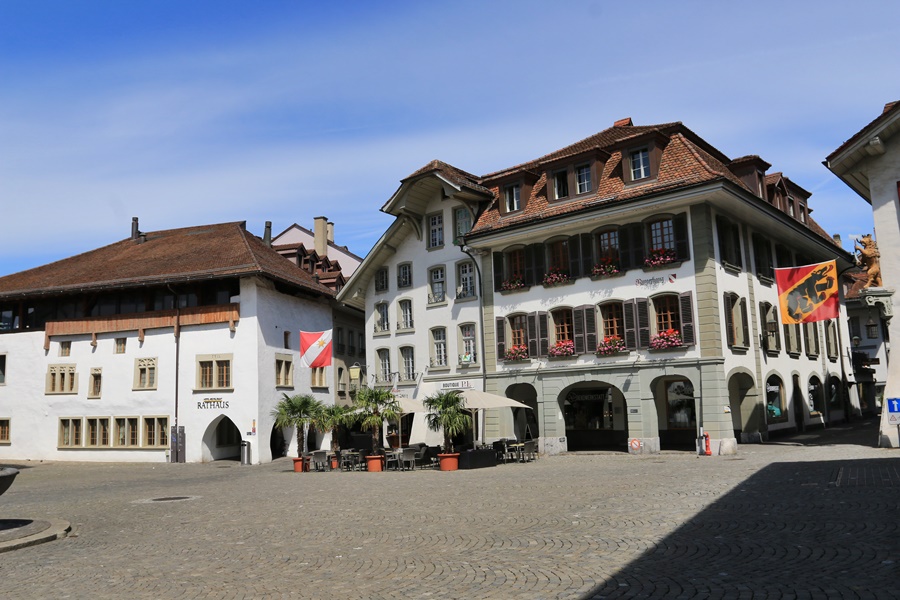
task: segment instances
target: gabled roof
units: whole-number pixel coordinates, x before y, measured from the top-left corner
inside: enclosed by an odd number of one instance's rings
[[[840,146],[826,157],[826,161],[832,161],[836,156],[856,143],[871,135],[877,135],[877,131],[900,113],[900,100],[886,103],[881,114],[846,141]]]
[[[399,188],[382,207],[382,211],[396,216],[410,207],[403,201],[410,196],[410,192],[420,181],[435,178],[450,187],[453,192],[467,192],[484,201],[490,200],[492,192],[480,184],[477,177],[440,160],[433,160],[402,180]]]
[[[92,291],[116,288],[127,288],[242,276],[260,275],[306,291],[332,296],[333,292],[266,245],[261,239],[247,231],[243,222],[226,223],[149,232],[136,239],[130,238],[62,260],[0,278],[0,299]]]
[[[781,181],[783,181],[785,186],[794,188],[794,192],[799,192],[807,198],[811,197],[812,193],[808,191],[787,177],[781,172],[776,172],[765,175],[765,186],[776,185]]]

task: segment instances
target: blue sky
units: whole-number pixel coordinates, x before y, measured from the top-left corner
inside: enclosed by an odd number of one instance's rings
[[[406,176],[435,157],[479,175],[538,157],[596,132],[629,115],[637,125],[679,120],[731,157],[757,153],[812,193],[813,219],[844,238],[872,230],[871,208],[821,165],[826,155],[879,114],[885,102],[900,99],[899,2],[528,2],[369,2],[103,1],[0,1],[0,275],[26,269],[123,239],[136,215],[145,231],[243,219],[259,236],[267,219],[277,232],[296,222],[311,228],[313,216],[325,215],[335,222],[337,242],[364,256],[391,221],[378,210]]]

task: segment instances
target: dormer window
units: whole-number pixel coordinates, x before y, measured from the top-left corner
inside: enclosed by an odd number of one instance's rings
[[[802,223],[806,224],[806,208],[804,205],[800,204],[799,209],[799,218],[801,222]]]
[[[569,193],[568,186],[568,175],[567,171],[560,171],[553,174],[554,187],[554,199],[560,199],[568,197]]]
[[[590,192],[592,188],[591,173],[590,164],[584,164],[575,168],[575,173],[577,193],[582,194]]]
[[[793,197],[789,196],[787,198],[787,202],[788,212],[791,217],[794,218],[795,216],[794,200]]]
[[[631,152],[631,176],[632,181],[636,181],[642,179],[650,177],[650,167],[649,154],[648,150],[645,148]]]
[[[521,191],[521,186],[518,184],[514,184],[506,187],[504,192],[506,208],[506,212],[513,212],[521,209],[521,201],[520,197]]]

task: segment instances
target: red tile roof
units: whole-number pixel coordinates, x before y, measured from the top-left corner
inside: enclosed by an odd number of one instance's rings
[[[489,190],[481,186],[478,177],[439,160],[433,160],[401,181],[405,182],[429,173],[438,173],[448,180],[457,185],[467,187],[478,190],[483,192],[490,193]]]
[[[242,222],[234,222],[144,233],[145,241],[141,242],[129,238],[76,256],[0,278],[0,299],[116,288],[123,288],[249,275],[262,275],[298,288],[331,296],[333,291],[317,282],[313,276],[297,267],[247,230]]]

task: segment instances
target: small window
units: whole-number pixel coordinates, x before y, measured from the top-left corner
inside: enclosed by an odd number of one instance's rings
[[[390,331],[390,325],[388,313],[388,303],[380,303],[375,305],[376,312],[375,333],[381,333]]]
[[[275,354],[275,383],[276,387],[284,387],[293,388],[293,359],[291,355],[283,354]]]
[[[521,203],[520,198],[521,190],[521,186],[517,184],[511,185],[504,188],[504,195],[506,207],[506,212],[513,212],[521,209]]]
[[[115,338],[115,354],[124,354],[126,350],[126,344],[127,338]]]
[[[620,302],[608,302],[601,305],[600,309],[602,333],[602,338],[613,338],[624,339],[624,334],[625,330],[623,304]]]
[[[113,441],[114,446],[119,447],[134,447],[139,446],[139,422],[137,417],[116,417],[114,421],[115,427]]]
[[[71,352],[71,341],[61,341],[59,344],[59,356],[66,357],[70,356]]]
[[[569,274],[570,261],[569,258],[569,247],[568,238],[564,238],[546,243],[548,273],[558,272],[565,275]]]
[[[232,354],[218,354],[214,355],[197,355],[197,389],[205,390],[218,389],[225,390],[232,389],[233,385],[232,376]]]
[[[152,390],[157,388],[157,358],[153,358],[139,358],[135,359],[135,371],[134,376],[133,389],[138,390]]]
[[[455,236],[454,244],[458,246],[461,242],[460,238],[470,232],[472,228],[472,213],[465,207],[458,207],[454,209],[454,226]]]
[[[376,376],[376,383],[387,384],[392,383],[392,376],[390,356],[390,351],[387,349],[377,349],[378,363],[378,372]]]
[[[510,342],[512,347],[527,347],[528,343],[527,332],[527,322],[526,315],[521,314],[509,317],[510,335]]]
[[[344,330],[341,326],[334,329],[335,333],[334,337],[335,351],[336,353],[342,355],[346,354],[346,346],[344,334]]]
[[[473,298],[476,294],[475,279],[475,270],[474,265],[471,261],[468,261],[457,264],[457,299]]]
[[[650,177],[650,168],[649,153],[647,149],[641,149],[631,153],[630,157],[631,165],[631,177],[632,181],[648,178]]]
[[[388,291],[388,270],[385,266],[377,270],[375,274],[375,291],[379,292]]]
[[[87,427],[86,446],[91,447],[108,447],[110,444],[110,422],[109,418],[103,417],[97,418],[86,418]]]
[[[447,359],[446,330],[445,328],[436,328],[431,331],[432,341],[432,348],[431,365],[434,367],[444,367],[448,366]]]
[[[402,368],[400,375],[401,381],[414,381],[417,379],[417,375],[415,367],[415,353],[413,347],[408,346],[400,348],[400,353]]]
[[[826,356],[832,361],[836,361],[838,357],[838,349],[836,325],[835,321],[833,319],[825,322]]]
[[[439,213],[428,216],[427,218],[429,226],[428,231],[428,248],[431,249],[443,247],[444,241],[443,215]]]
[[[283,335],[283,348],[286,349],[290,349],[291,332],[289,331],[285,331]]]
[[[398,265],[397,270],[397,284],[398,288],[404,288],[412,286],[412,267],[411,263],[403,263]]]
[[[90,385],[88,393],[88,398],[100,398],[102,389],[102,372],[101,368],[91,368],[91,376]]]
[[[166,447],[169,445],[168,434],[168,417],[144,417],[144,447]]]
[[[572,309],[558,309],[551,312],[554,329],[554,341],[558,344],[561,342],[573,342],[573,326]]]
[[[62,448],[82,447],[82,418],[61,418],[59,421],[59,436],[58,445]]]
[[[326,371],[326,367],[315,367],[310,369],[311,373],[311,387],[320,388],[327,388]]]
[[[442,265],[438,267],[433,267],[429,272],[429,283],[430,287],[429,298],[429,303],[432,304],[444,302],[446,290],[445,283],[445,269]]]
[[[410,330],[414,328],[413,311],[412,301],[408,299],[403,299],[398,302],[399,313],[398,317],[398,325],[397,327],[398,331],[403,330]]]
[[[477,363],[476,344],[476,329],[474,324],[470,323],[459,325],[460,339],[460,345],[459,364],[464,366]]]
[[[653,306],[655,317],[655,335],[671,330],[679,333],[681,328],[680,317],[680,312],[678,303],[679,297],[673,294],[665,294],[653,297]]]
[[[584,194],[590,192],[592,189],[591,172],[590,165],[581,165],[575,168],[575,173],[577,194]]]
[[[10,418],[0,418],[0,444],[10,444]]]
[[[658,250],[675,250],[675,235],[673,221],[670,217],[651,221],[648,226],[651,251]]]
[[[359,332],[358,337],[358,352],[360,357],[365,357],[366,351],[365,338],[365,334]]]
[[[49,365],[48,369],[46,387],[46,393],[51,394],[75,394],[78,390],[78,379],[76,371],[76,365]]]
[[[554,199],[561,199],[569,196],[568,183],[568,175],[566,171],[560,171],[553,174],[554,190]]]

